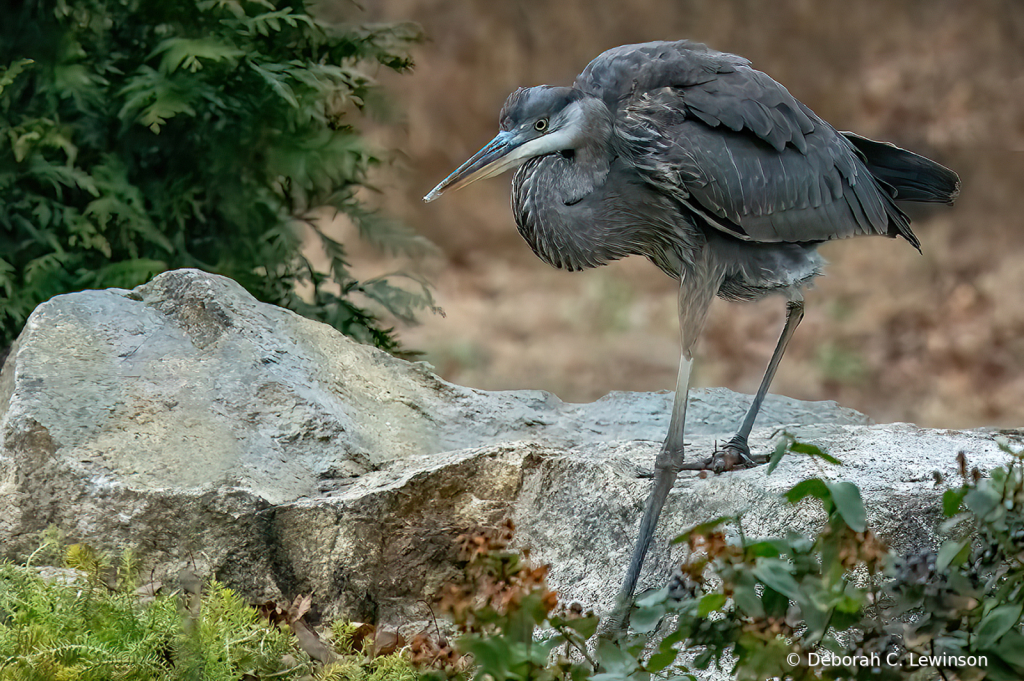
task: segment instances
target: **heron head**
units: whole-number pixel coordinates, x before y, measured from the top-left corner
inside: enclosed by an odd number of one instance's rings
[[[566,87],[539,86],[518,89],[508,97],[499,115],[500,133],[465,162],[426,195],[424,201],[429,202],[438,198],[446,191],[459,189],[481,179],[489,178],[518,167],[531,158],[572,149],[584,129],[584,110],[580,103],[585,95],[578,90]]]

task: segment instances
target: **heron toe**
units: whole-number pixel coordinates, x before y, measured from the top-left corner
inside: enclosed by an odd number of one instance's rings
[[[765,461],[757,460],[764,457],[753,457],[745,441],[738,441],[733,439],[720,450],[713,453],[710,467],[716,474],[728,471],[751,468]]]
[[[710,457],[699,461],[685,463],[681,466],[681,470],[687,470],[712,471],[717,474],[729,471],[740,470],[754,467],[767,462],[767,457],[759,455],[755,456],[751,454],[745,438],[734,437],[720,449],[715,450]]]

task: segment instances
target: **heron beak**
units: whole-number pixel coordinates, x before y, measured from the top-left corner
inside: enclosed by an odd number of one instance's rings
[[[531,155],[524,149],[524,140],[511,131],[503,131],[477,152],[427,194],[423,200],[430,202],[440,197],[444,192],[457,190],[479,180],[495,176],[522,164]]]

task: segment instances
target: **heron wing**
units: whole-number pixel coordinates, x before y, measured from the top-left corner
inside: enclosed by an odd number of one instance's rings
[[[863,234],[901,235],[918,247],[905,214],[895,205],[891,189],[872,175],[856,147],[767,75],[750,68],[746,60],[685,41],[618,47],[597,57],[576,80],[576,87],[605,101],[615,114],[619,150],[647,180],[675,197],[715,227],[738,238],[759,242],[818,241]]]

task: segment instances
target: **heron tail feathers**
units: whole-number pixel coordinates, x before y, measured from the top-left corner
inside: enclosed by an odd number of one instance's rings
[[[861,154],[867,167],[877,179],[895,190],[894,199],[907,201],[952,204],[960,193],[960,179],[956,173],[942,165],[924,157],[888,143],[875,141],[849,132],[842,133]]]

